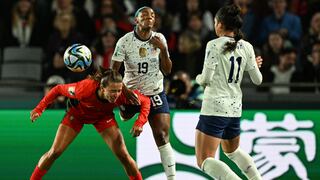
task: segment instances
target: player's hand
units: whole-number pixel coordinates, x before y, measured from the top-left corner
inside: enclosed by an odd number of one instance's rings
[[[149,41],[153,46],[160,49],[160,50],[164,50],[166,47],[159,37],[157,36],[153,36]]]
[[[258,66],[258,68],[262,68],[261,67],[263,63],[263,60],[261,56],[257,56],[256,58],[256,62]]]
[[[129,102],[131,104],[136,105],[140,105],[140,101],[138,97],[134,92],[130,90],[125,86],[124,87],[122,91],[126,98]]]
[[[35,122],[38,117],[40,117],[40,114],[34,111],[31,111],[30,114],[30,119],[32,123]]]
[[[135,125],[134,125],[130,131],[130,133],[131,133],[133,137],[138,137],[141,133],[143,130],[143,128],[139,126]]]

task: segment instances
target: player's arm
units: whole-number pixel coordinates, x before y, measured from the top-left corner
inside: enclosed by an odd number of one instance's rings
[[[137,119],[134,124],[130,132],[134,137],[136,137],[140,135],[143,129],[143,125],[147,122],[149,113],[150,111],[150,98],[141,94],[139,91],[134,91],[134,92],[138,97],[141,103],[140,112]]]
[[[248,58],[249,57],[248,61],[246,65],[246,71],[248,71],[251,81],[256,85],[260,85],[262,82],[263,78],[261,73],[259,69],[259,67],[261,67],[263,59],[260,56],[256,57],[252,46],[251,47],[250,45],[248,53],[249,52]]]
[[[249,71],[248,71],[251,81],[256,85],[260,85],[262,82],[263,78],[261,73],[258,68],[259,67],[257,67],[253,69]]]
[[[116,47],[111,59],[111,69],[117,71],[119,71],[120,68],[125,59],[126,55],[126,51],[122,41],[123,41],[123,38],[120,38],[116,45]],[[122,93],[124,94],[131,104],[137,105],[141,104],[140,103],[138,99],[131,90],[129,90],[123,83]]]
[[[34,122],[51,103],[59,96],[64,96],[70,98],[76,98],[75,91],[76,85],[78,84],[74,83],[71,83],[73,84],[63,84],[57,85],[49,91],[47,95],[42,98],[42,99],[36,107],[31,111],[30,116],[31,121]]]
[[[167,46],[165,40],[161,40],[161,38],[157,36],[153,36],[150,40],[150,43],[154,45],[155,47],[160,49],[160,63],[161,69],[165,76],[171,73],[172,66],[172,62],[169,56],[169,54]]]
[[[209,43],[208,42],[206,49],[206,54],[204,62],[203,69],[201,74],[197,75],[196,80],[197,83],[204,87],[208,85],[209,85],[212,80],[213,76],[214,75],[217,64],[214,60],[213,58],[217,58],[217,56],[213,53],[216,53],[216,50],[211,48],[210,47]]]
[[[214,74],[215,68],[211,68],[204,66],[201,74],[197,75],[196,80],[197,83],[202,86],[205,87],[210,84],[212,78]]]
[[[116,44],[115,51],[113,53],[111,60],[111,69],[116,70],[114,71],[119,71],[120,68],[125,59],[126,55],[125,47],[124,46],[123,42],[123,38],[120,38]]]

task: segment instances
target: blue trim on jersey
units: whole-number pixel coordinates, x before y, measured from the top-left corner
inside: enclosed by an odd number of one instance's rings
[[[200,115],[198,123],[196,129],[197,129],[206,134],[212,136],[222,139],[232,139],[240,135],[240,117],[228,117],[212,116]]]

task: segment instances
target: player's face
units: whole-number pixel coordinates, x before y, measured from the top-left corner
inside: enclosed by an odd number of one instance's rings
[[[102,98],[107,100],[111,103],[114,103],[120,95],[122,91],[122,83],[110,83],[107,87],[103,88],[103,87],[101,88],[102,96],[103,96]]]
[[[142,10],[137,17],[136,20],[137,25],[139,26],[143,29],[150,28],[150,29],[154,26],[155,22],[155,14],[153,10],[149,8],[146,8]]]

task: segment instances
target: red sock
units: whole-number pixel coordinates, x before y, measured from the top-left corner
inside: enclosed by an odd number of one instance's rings
[[[140,172],[140,170],[136,176],[129,176],[129,179],[132,180],[143,180],[142,176]]]
[[[46,174],[47,170],[44,169],[44,170],[39,169],[39,168],[37,165],[33,172],[30,178],[30,180],[41,180],[44,175]]]

